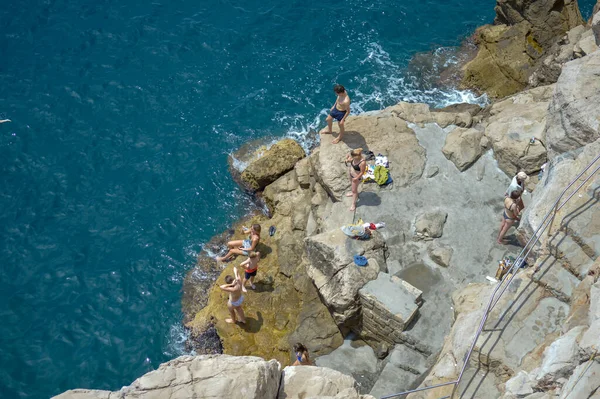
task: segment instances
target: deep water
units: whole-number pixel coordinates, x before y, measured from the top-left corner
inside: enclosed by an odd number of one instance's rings
[[[0,118],[13,120],[0,126],[0,398],[46,398],[71,388],[116,389],[183,352],[180,303],[182,281],[204,243],[254,206],[231,180],[227,167],[227,154],[253,138],[293,136],[303,141],[308,131],[322,126],[324,111],[333,101],[332,85],[337,82],[346,85],[353,100],[353,113],[379,109],[400,100],[418,100],[440,105],[474,98],[465,92],[437,90],[407,76],[405,69],[412,54],[457,44],[478,26],[493,21],[494,0],[362,1],[277,1],[273,0],[144,2],[132,0],[60,0],[28,1],[4,0],[0,8]]]

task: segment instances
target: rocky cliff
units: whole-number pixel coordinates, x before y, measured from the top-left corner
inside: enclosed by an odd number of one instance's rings
[[[205,252],[185,279],[183,305],[192,346],[197,353],[223,352],[232,356],[207,355],[174,359],[117,392],[77,390],[67,392],[59,398],[231,397],[243,391],[245,396],[270,398],[321,397],[354,398],[384,395],[456,380],[493,287],[485,276],[494,276],[499,258],[516,254],[540,226],[565,186],[600,153],[600,53],[598,49],[600,12],[595,14],[585,26],[573,1],[497,1],[495,25],[481,30],[480,55],[465,67],[465,79],[497,97],[520,91],[483,108],[466,104],[435,110],[424,104],[400,103],[379,112],[347,117],[345,141],[334,146],[328,138],[307,157],[298,145],[288,140],[248,157],[249,165],[239,177],[250,189],[258,191],[271,216],[253,215],[239,224],[259,223],[263,226],[256,290],[247,292],[244,307],[248,320],[245,326],[227,324],[226,296],[216,287],[240,260],[220,265]],[[530,267],[520,272],[492,312],[454,395],[475,398],[591,398],[598,394],[598,327],[600,222],[599,175],[587,181],[555,215],[552,226],[529,256]],[[388,156],[393,183],[385,186],[364,182],[356,212],[350,212],[349,183],[344,159],[350,150],[359,147]],[[507,246],[496,244],[504,192],[512,176],[520,170],[528,173],[525,215]],[[339,227],[360,221],[387,223],[367,240],[354,240],[344,235]],[[287,367],[293,360],[289,349],[296,341],[306,344],[316,364],[336,371],[314,367]],[[242,238],[238,226],[209,243],[214,250],[231,238]],[[410,396],[436,398],[452,394],[452,385]],[[354,255],[366,256],[367,264],[361,268],[354,263]],[[273,237],[265,233],[270,225],[277,227]],[[485,80],[476,70],[487,71]]]

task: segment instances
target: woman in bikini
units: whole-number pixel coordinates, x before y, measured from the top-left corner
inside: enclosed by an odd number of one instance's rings
[[[349,210],[353,212],[356,208],[356,203],[358,199],[358,186],[365,172],[366,168],[366,161],[362,154],[362,148],[353,149],[346,159],[346,163],[350,162],[349,163],[349,174],[351,185],[351,192],[346,194],[347,197],[353,197],[352,204]]]
[[[308,351],[305,346],[300,343],[296,343],[293,348],[296,358],[295,363],[294,361],[293,366],[307,365],[311,365],[309,357]]]
[[[504,244],[503,240],[506,233],[512,225],[516,222],[520,220],[520,216],[519,200],[521,196],[522,191],[517,189],[511,192],[510,196],[504,199],[504,209],[502,221],[499,234],[496,241],[500,244]]]
[[[230,241],[227,243],[229,250],[225,256],[215,258],[218,261],[223,261],[228,260],[235,255],[241,255],[248,256],[251,251],[254,251],[260,240],[261,225],[257,224],[253,224],[250,229],[242,226],[242,231],[244,234],[249,233],[248,239],[242,240],[238,240]]]

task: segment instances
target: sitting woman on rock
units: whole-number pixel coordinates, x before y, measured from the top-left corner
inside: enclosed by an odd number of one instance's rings
[[[292,366],[308,365],[311,365],[308,351],[305,346],[300,343],[296,343],[293,348],[295,353],[296,359]]]
[[[243,240],[239,240],[229,241],[227,244],[229,250],[225,256],[215,258],[218,261],[224,261],[229,260],[235,255],[240,255],[249,256],[250,252],[254,251],[260,240],[260,236],[261,228],[260,224],[253,224],[249,230],[247,227],[242,227],[242,231],[244,234],[249,233],[248,239]]]
[[[352,204],[349,210],[353,212],[356,208],[356,203],[358,199],[358,186],[365,172],[366,168],[366,161],[362,154],[362,148],[353,149],[346,159],[346,163],[350,162],[349,167],[349,174],[351,185],[351,192],[346,194],[347,197],[353,197]]]

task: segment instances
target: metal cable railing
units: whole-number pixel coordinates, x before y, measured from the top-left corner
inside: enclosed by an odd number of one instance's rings
[[[453,385],[454,387],[451,395],[445,397],[453,397],[456,392],[468,365],[476,344],[482,332],[488,317],[514,279],[518,270],[524,263],[534,247],[539,241],[548,226],[552,225],[556,214],[600,169],[600,165],[596,167],[590,175],[586,177],[568,197],[561,204],[561,200],[567,191],[578,182],[580,178],[600,160],[599,154],[587,167],[572,180],[557,198],[555,202],[545,216],[539,226],[525,245],[500,283],[496,285],[490,297],[478,328],[468,351],[465,356],[463,365],[457,379],[453,381],[415,389],[384,396],[380,399],[387,399],[432,389]],[[538,272],[537,268],[534,273]]]

